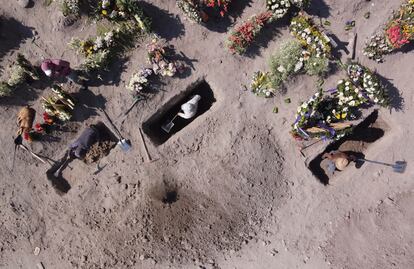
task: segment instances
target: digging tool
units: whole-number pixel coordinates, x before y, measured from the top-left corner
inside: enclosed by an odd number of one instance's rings
[[[161,127],[165,132],[170,133],[171,129],[173,128],[175,124],[174,125],[174,121],[178,115],[177,113],[172,119],[172,120],[167,123],[162,125]]]
[[[27,151],[34,157],[43,163],[47,163],[46,162],[42,157],[35,153],[27,147],[26,146],[22,144],[23,139],[21,135],[18,135],[14,140],[15,146],[14,150],[12,167],[11,171],[15,170],[14,169],[15,164],[15,160],[17,148],[22,148],[22,149]]]
[[[118,141],[117,145],[124,151],[128,151],[131,147],[131,145],[130,141],[124,138],[118,128],[117,128],[104,109],[101,108],[101,111],[104,113],[105,117],[112,128],[114,132],[118,137]]]
[[[139,102],[147,99],[143,96],[137,96],[137,97],[133,99],[135,100],[132,104],[125,112],[121,113],[115,121],[114,123],[122,122],[120,123],[122,123],[130,112],[135,106]]]
[[[17,145],[21,148],[27,151],[34,157],[40,161],[45,164],[46,162],[44,159],[37,154],[35,153],[27,147],[25,145],[21,144],[19,145]]]
[[[70,153],[67,153],[66,159],[64,160],[54,173],[53,176],[57,178],[59,177],[59,175],[64,167],[73,160],[73,159]]]
[[[18,135],[14,140],[15,145],[14,150],[13,159],[11,172],[12,171],[14,170],[15,162],[16,152],[19,145],[22,144],[22,136],[20,135]]]
[[[403,161],[396,161],[395,164],[386,163],[377,161],[369,160],[362,158],[356,160],[359,161],[368,162],[370,163],[382,165],[392,167],[394,172],[399,173],[404,173],[407,165],[407,162]]]
[[[324,140],[324,138],[320,138],[322,139],[319,139],[307,145],[300,147],[300,151],[302,151],[314,145],[319,143]]]

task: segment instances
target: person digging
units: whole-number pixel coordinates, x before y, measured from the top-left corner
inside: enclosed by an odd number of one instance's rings
[[[176,117],[180,117],[184,119],[190,119],[194,117],[197,113],[198,108],[198,104],[202,96],[198,95],[193,95],[190,100],[185,103],[181,105],[181,111],[176,114],[172,120],[165,124],[160,127],[166,132],[169,133],[174,125],[174,121]]]
[[[64,156],[55,167],[54,167],[47,172],[47,178],[51,181],[53,186],[58,190],[65,193],[71,188],[66,181],[61,178],[61,172],[67,167],[69,163],[75,159],[83,160],[86,156],[87,153],[92,146],[94,144],[99,141],[100,137],[99,131],[96,125],[91,125],[86,128],[75,141],[70,144]]]
[[[197,112],[198,106],[198,102],[200,101],[201,97],[200,95],[194,95],[190,100],[182,105],[181,104],[181,108],[182,112],[179,112],[177,115],[182,118],[187,119],[189,119],[195,116]]]
[[[340,151],[331,151],[333,152],[323,154],[322,159],[328,159],[327,168],[328,172],[332,175],[335,171],[335,170],[342,171],[349,165],[350,161],[355,161],[355,157],[353,156]]]
[[[99,141],[100,137],[98,129],[96,125],[92,125],[88,127],[87,127],[75,141],[69,145],[69,156],[73,158],[76,158],[82,160],[84,159],[87,153],[92,146],[94,144]]]

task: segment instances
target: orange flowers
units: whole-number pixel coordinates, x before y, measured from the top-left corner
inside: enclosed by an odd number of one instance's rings
[[[265,12],[261,13],[252,17],[236,28],[231,34],[228,39],[227,46],[232,53],[237,53],[241,54],[245,52],[247,48],[253,41],[256,36],[260,31],[266,23],[271,22],[273,18],[273,14],[270,10]]]

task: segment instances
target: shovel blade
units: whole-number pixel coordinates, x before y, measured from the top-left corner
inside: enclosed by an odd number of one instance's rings
[[[174,124],[173,122],[169,122],[169,123],[162,125],[161,127],[165,132],[170,133],[171,129],[173,128]]]
[[[123,151],[125,152],[131,149],[131,145],[130,141],[126,139],[123,139],[118,141],[118,145],[122,150]]]
[[[392,166],[394,171],[395,172],[400,173],[404,173],[406,168],[407,164],[405,161],[398,161]]]

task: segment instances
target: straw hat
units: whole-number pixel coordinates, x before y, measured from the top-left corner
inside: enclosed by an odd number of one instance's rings
[[[335,159],[335,165],[338,170],[342,171],[348,166],[349,162],[349,160],[347,158],[339,157]]]

